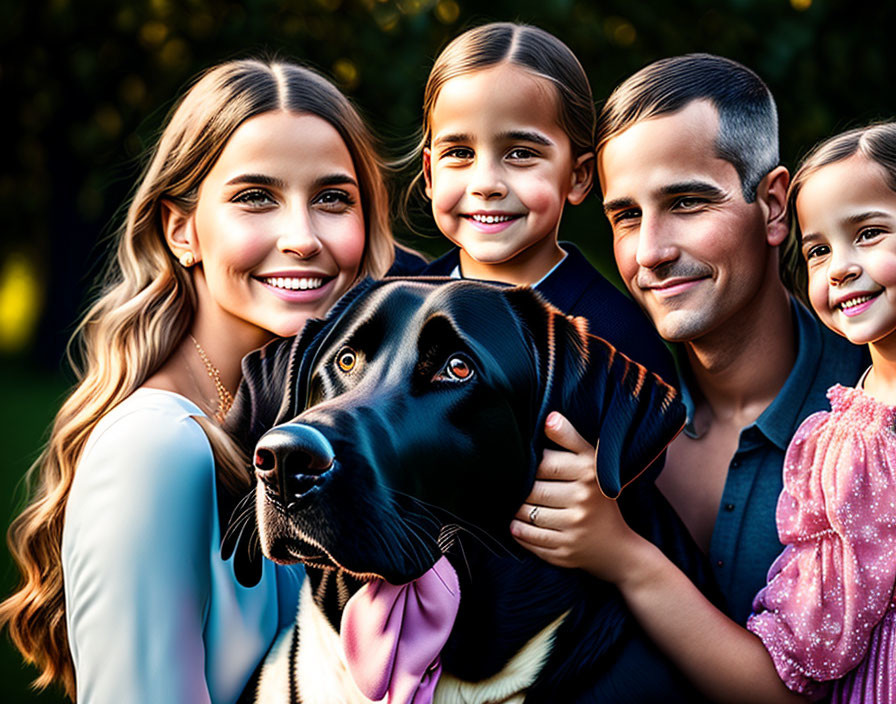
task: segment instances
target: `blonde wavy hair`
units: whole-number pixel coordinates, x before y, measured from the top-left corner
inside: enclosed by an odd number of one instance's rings
[[[166,244],[161,225],[161,204],[164,198],[188,213],[196,206],[199,187],[233,133],[245,120],[270,111],[283,110],[316,115],[338,130],[352,157],[359,181],[367,238],[359,276],[382,276],[395,258],[387,191],[372,135],[351,103],[329,81],[311,70],[288,62],[247,59],[219,64],[200,75],[172,111],[130,203],[126,219],[119,232],[116,257],[109,266],[97,299],[78,326],[68,350],[79,381],[55,418],[47,446],[27,474],[32,498],[8,530],[8,544],[21,572],[21,586],[0,605],[0,625],[7,625],[11,638],[27,660],[42,670],[34,685],[40,689],[56,681],[75,700],[75,673],[68,646],[61,554],[61,540],[65,509],[76,467],[88,437],[103,415],[142,385],[171,355],[191,325],[197,296],[189,274],[179,265]],[[249,476],[224,462],[218,470],[218,480],[233,491],[248,488]],[[221,430],[208,421],[202,424],[216,449],[227,443]]]

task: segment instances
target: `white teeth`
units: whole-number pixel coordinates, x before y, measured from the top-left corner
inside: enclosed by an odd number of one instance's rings
[[[511,215],[495,215],[473,214],[470,217],[474,220],[480,223],[491,224],[509,221],[515,217]]]
[[[841,303],[839,307],[844,310],[854,307],[872,299],[875,296],[869,295],[865,295],[854,298],[848,300]]]
[[[320,278],[277,277],[270,277],[261,279],[266,284],[279,288],[290,290],[307,290],[320,288],[323,284],[324,280]]]

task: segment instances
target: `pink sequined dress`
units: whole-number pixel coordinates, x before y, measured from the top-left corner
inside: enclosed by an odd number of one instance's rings
[[[788,447],[784,468],[784,488],[776,510],[779,537],[786,548],[770,568],[768,584],[756,597],[747,627],[763,640],[783,681],[791,689],[818,699],[830,694],[832,703],[896,702],[896,611],[893,600],[896,567],[896,409],[874,400],[860,389],[835,386],[827,391],[832,411],[815,413],[804,421]]]

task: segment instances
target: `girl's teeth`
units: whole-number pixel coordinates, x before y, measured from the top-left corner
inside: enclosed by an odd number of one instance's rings
[[[844,302],[840,304],[841,309],[848,309],[854,307],[863,303],[871,299],[874,296],[868,295],[864,295]]]
[[[307,278],[285,277],[269,277],[262,280],[267,284],[279,288],[290,290],[306,290],[320,288],[323,284],[323,278]]]
[[[507,215],[483,215],[475,214],[470,217],[476,221],[487,224],[492,224],[501,222],[505,222],[512,219],[513,216]]]

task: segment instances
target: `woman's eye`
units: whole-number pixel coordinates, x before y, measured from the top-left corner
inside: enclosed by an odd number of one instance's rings
[[[339,189],[329,189],[322,192],[315,197],[313,204],[321,207],[330,212],[342,212],[348,209],[354,205],[356,201],[354,197],[346,191]]]
[[[435,375],[434,380],[439,381],[466,382],[474,376],[475,372],[473,367],[469,360],[463,355],[454,355],[449,359],[441,370]]]
[[[357,363],[358,356],[356,352],[349,347],[344,347],[337,353],[336,360],[337,366],[344,372],[349,372],[353,370]]]
[[[253,188],[248,190],[242,191],[232,198],[232,202],[255,207],[263,207],[277,203],[270,193],[262,189]]]

